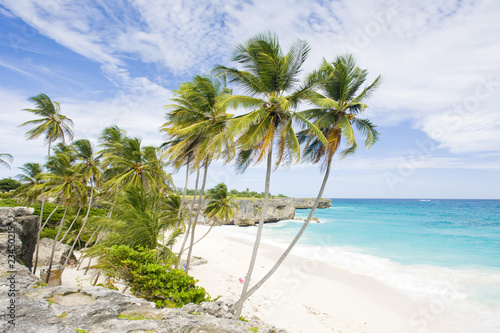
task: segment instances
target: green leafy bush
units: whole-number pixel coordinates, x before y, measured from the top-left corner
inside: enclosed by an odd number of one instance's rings
[[[0,192],[9,192],[21,186],[21,183],[18,181],[14,179],[10,178],[2,178],[4,179],[0,179]]]
[[[157,251],[140,248],[136,250],[124,245],[116,246],[104,248],[99,256],[100,257],[99,264],[95,267],[104,271],[109,278],[119,278],[125,281],[130,287],[131,292],[137,296],[153,302],[160,308],[165,307],[181,307],[186,304],[191,303],[198,304],[203,301],[209,301],[210,297],[202,287],[196,286],[197,280],[186,274],[184,271],[171,268],[173,261],[168,257],[161,257]]]
[[[22,205],[18,202],[18,201],[14,199],[10,199],[10,197],[5,197],[7,198],[1,198],[0,201],[0,207],[17,207]]]
[[[55,228],[50,228],[46,227],[41,231],[40,236],[40,238],[46,238],[55,239],[56,234],[57,236],[57,231],[59,231]]]

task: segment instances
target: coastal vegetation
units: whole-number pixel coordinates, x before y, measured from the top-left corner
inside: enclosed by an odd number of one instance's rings
[[[32,140],[43,136],[48,147],[46,163],[29,162],[23,165],[18,177],[20,184],[11,194],[23,205],[32,205],[40,216],[34,267],[36,271],[39,239],[44,235],[71,245],[71,250],[80,249],[90,258],[98,258],[97,264],[92,266],[107,275],[109,287],[118,279],[124,281],[134,294],[154,302],[159,307],[181,306],[189,302],[199,303],[210,298],[204,289],[195,285],[196,281],[188,275],[196,237],[196,227],[201,215],[205,215],[212,226],[230,220],[238,209],[237,198],[263,198],[255,243],[240,297],[235,306],[236,316],[240,317],[244,302],[276,271],[306,229],[323,194],[335,155],[345,157],[354,153],[358,146],[357,140],[360,136],[369,149],[378,139],[376,127],[367,119],[360,117],[367,106],[365,102],[380,84],[380,76],[365,87],[368,71],[358,68],[352,55],[338,56],[331,63],[324,59],[319,68],[306,75],[301,72],[310,50],[308,43],[302,40],[295,41],[287,52],[283,52],[276,35],[264,32],[236,46],[231,59],[238,67],[218,66],[208,75],[197,75],[174,91],[166,115],[166,123],[157,125],[166,140],[159,146],[144,145],[140,138],[128,136],[127,132],[115,125],[103,129],[95,147],[88,138],[73,141],[73,122],[61,113],[61,106],[43,93],[28,99],[36,108],[24,110],[38,117],[19,126],[31,127],[26,133],[27,140]],[[272,269],[250,289],[250,283],[255,266],[270,196],[271,171],[299,162],[320,163],[325,175],[312,209],[301,229]],[[224,183],[205,191],[210,165],[216,161],[234,164],[239,173],[260,162],[266,162],[263,192],[229,190]],[[176,172],[185,167],[184,187],[180,190],[175,187],[171,175],[165,171],[168,166]],[[0,154],[0,164],[7,165],[13,158],[7,154]],[[54,242],[46,282],[50,277],[56,243]],[[188,180],[195,175],[195,189],[187,190]],[[173,244],[180,243],[179,252],[173,253]],[[234,95],[231,85],[243,93]],[[2,199],[1,204],[13,204],[9,199]],[[202,212],[203,200],[207,201],[206,209]],[[61,269],[65,269],[69,256]],[[177,269],[183,263],[184,270]]]

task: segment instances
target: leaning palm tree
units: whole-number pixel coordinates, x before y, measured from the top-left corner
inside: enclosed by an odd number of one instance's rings
[[[6,167],[10,169],[10,163],[12,163],[13,159],[12,155],[10,154],[4,153],[0,153],[0,165],[6,166]]]
[[[115,145],[115,149],[113,149],[103,157],[103,166],[107,168],[107,172],[109,176],[106,186],[112,189],[121,188],[126,188],[130,186],[143,186],[147,188],[160,187],[164,189],[171,185],[171,179],[159,165],[163,165],[162,157],[151,151],[157,151],[157,148],[147,146],[143,147],[140,139],[136,138],[124,137],[121,142]]]
[[[33,140],[43,136],[48,144],[48,159],[50,159],[52,143],[60,139],[64,144],[67,138],[72,141],[74,134],[70,126],[73,126],[73,121],[60,113],[60,105],[57,101],[52,101],[48,96],[42,93],[36,96],[30,97],[28,100],[36,104],[36,108],[32,109],[24,109],[24,111],[30,112],[39,117],[39,118],[27,121],[19,126],[35,126],[25,134],[28,140]],[[39,227],[43,218],[43,211],[44,201],[42,198]]]
[[[19,199],[24,197],[25,202],[34,203],[36,202],[40,194],[39,191],[34,191],[35,187],[43,183],[41,175],[42,175],[42,166],[38,163],[26,163],[21,167],[18,168],[23,171],[15,177],[23,184],[14,192]]]
[[[173,110],[175,114],[174,119],[173,135],[186,139],[174,148],[186,152],[186,148],[192,141],[197,143],[194,157],[196,166],[204,169],[202,183],[197,205],[197,211],[194,216],[194,220],[192,225],[191,234],[187,233],[186,236],[190,236],[190,244],[186,261],[185,272],[189,273],[189,265],[193,249],[196,225],[200,214],[208,169],[211,162],[223,156],[227,160],[231,158],[231,145],[227,135],[224,135],[228,126],[228,121],[233,115],[226,113],[227,106],[220,102],[231,95],[232,91],[226,87],[226,79],[222,76],[218,78],[198,75],[190,82],[182,84],[179,90],[179,95],[183,105],[179,105]]]
[[[147,189],[141,186],[131,186],[122,191],[116,208],[116,217],[110,218],[101,218],[100,221],[106,224],[110,231],[108,238],[100,243],[100,246],[121,245],[126,245],[133,248],[143,247],[148,249],[165,248],[164,244],[160,240],[160,233],[163,228],[171,229],[175,223],[175,214],[173,214],[166,198],[158,189],[154,188]]]
[[[235,119],[231,132],[241,135],[237,140],[240,150],[237,161],[241,171],[245,170],[252,161],[258,162],[267,159],[265,183],[265,194],[256,238],[248,270],[247,275],[236,311],[238,317],[241,313],[243,304],[255,264],[267,208],[269,201],[269,189],[273,152],[276,148],[276,169],[282,162],[289,163],[300,158],[300,146],[292,125],[294,121],[306,127],[318,136],[326,145],[326,140],[317,128],[301,115],[294,112],[300,102],[309,97],[317,81],[309,80],[299,86],[299,76],[302,65],[306,59],[310,49],[306,41],[298,40],[293,44],[288,53],[284,54],[275,35],[267,33],[252,38],[244,44],[238,45],[235,50],[232,60],[237,62],[243,66],[242,70],[220,66],[216,67],[215,71],[225,74],[230,81],[235,83],[246,92],[249,96],[233,95],[227,97],[222,103],[236,107],[240,106],[256,109],[251,112]]]
[[[203,192],[205,187],[208,168],[213,160],[223,157],[227,160],[231,158],[231,145],[224,134],[227,130],[228,120],[233,116],[226,113],[227,106],[219,102],[233,92],[226,85],[225,77],[218,78],[209,76],[201,76],[197,75],[191,82],[183,83],[175,93],[176,97],[171,100],[175,103],[168,106],[171,110],[167,117],[167,122],[163,127],[172,138],[168,152],[179,165],[184,161],[193,163],[192,169],[197,170],[197,178],[200,168],[204,169],[200,194],[198,198],[198,203],[197,211],[194,215],[194,220],[191,224],[191,213],[185,240],[179,254],[179,259],[182,254],[187,238],[190,237],[190,243],[186,263],[186,273],[188,273],[190,260],[194,243],[195,228],[201,211]],[[196,196],[192,202],[190,212],[196,200]],[[197,185],[195,189],[196,195]]]
[[[228,193],[227,186],[223,183],[218,183],[214,188],[209,190],[207,194],[208,203],[204,212],[206,216],[214,220],[214,224],[218,221],[223,224],[233,218],[235,210],[239,208],[238,204],[236,203]]]
[[[69,253],[72,253],[86,225],[92,204],[94,194],[94,190],[99,180],[102,173],[100,166],[100,161],[97,154],[95,153],[92,145],[88,139],[81,139],[74,142],[72,146],[75,152],[76,159],[80,162],[76,167],[84,178],[84,181],[90,184],[90,194],[87,211],[82,224],[77,235],[76,235]],[[68,255],[62,269],[64,270],[68,261],[69,261],[70,256]]]
[[[270,277],[271,277],[285,259],[306,229],[322,196],[330,173],[333,156],[337,153],[342,141],[345,141],[345,148],[340,153],[343,158],[354,153],[357,148],[355,129],[364,137],[366,148],[370,148],[378,139],[378,133],[372,123],[367,119],[359,118],[360,114],[367,108],[365,102],[379,85],[381,81],[379,75],[371,84],[367,86],[358,94],[359,90],[367,79],[368,72],[357,67],[354,58],[350,55],[336,57],[335,61],[331,63],[324,61],[320,70],[320,74],[323,78],[321,86],[321,93],[315,93],[310,100],[319,108],[303,111],[303,115],[314,120],[314,124],[320,129],[329,142],[326,146],[308,132],[299,133],[299,140],[305,143],[305,155],[314,163],[322,162],[322,169],[325,173],[318,195],[306,220],[301,228],[286,250],[267,274],[247,292],[246,298],[250,296]]]
[[[60,140],[65,143],[66,138],[72,139],[74,134],[70,126],[73,126],[73,121],[60,113],[60,105],[57,101],[52,101],[46,94],[40,94],[27,99],[36,104],[36,108],[32,109],[24,109],[24,110],[32,113],[40,118],[27,121],[19,126],[35,126],[33,129],[29,130],[26,134],[28,140],[33,140],[43,135],[48,144],[48,156],[50,157],[51,146],[54,141]]]
[[[55,240],[59,238],[68,208],[72,205],[77,204],[81,204],[87,201],[87,192],[81,172],[70,162],[70,157],[66,154],[58,154],[52,157],[51,157],[47,165],[50,173],[45,176],[47,180],[46,185],[48,189],[47,195],[52,195],[56,197],[58,201],[65,207],[62,219],[61,219]],[[55,251],[58,241],[54,241],[52,249],[46,281],[49,282]]]
[[[204,213],[208,218],[213,219],[213,221],[208,231],[201,237],[197,240],[195,244],[201,241],[205,237],[209,234],[213,227],[219,220],[219,226],[230,220],[234,217],[235,210],[239,209],[239,206],[228,193],[227,186],[223,183],[218,183],[213,189],[209,189],[206,198],[209,200],[205,209]]]

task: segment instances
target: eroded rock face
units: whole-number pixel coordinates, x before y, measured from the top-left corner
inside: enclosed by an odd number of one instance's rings
[[[299,198],[277,198],[273,199],[270,199],[268,208],[266,214],[265,223],[281,221],[282,220],[294,219],[295,215],[295,209],[303,209],[312,208],[315,199]],[[242,226],[249,226],[257,224],[259,222],[263,201],[263,199],[248,198],[235,200],[239,207],[235,214],[233,219],[227,221],[223,224],[232,224]],[[331,199],[321,199],[318,205],[318,208],[326,208],[331,207]],[[213,222],[203,216],[199,216],[198,223],[203,224],[209,224]],[[202,212],[205,209],[207,202],[203,201]],[[197,205],[195,203],[195,210]]]
[[[291,200],[293,200],[295,208],[298,209],[311,209],[316,199],[314,198],[295,198]],[[331,200],[322,198],[319,202],[318,205],[317,209],[322,209],[331,207]]]
[[[20,207],[0,207],[0,253],[4,254],[8,254],[9,236],[9,232],[11,233],[10,240],[14,248],[16,259],[18,262],[22,262],[27,267],[31,269],[32,265],[33,255],[35,248],[38,229],[38,215],[33,215],[34,211],[34,208]]]
[[[38,258],[38,266],[41,267],[49,265],[50,258],[53,246],[55,240],[47,238],[42,238],[40,241],[39,251]],[[57,242],[54,258],[53,265],[63,265],[68,254],[71,248],[69,245]],[[71,254],[71,257],[74,258],[74,254]]]
[[[6,271],[11,270],[16,271],[16,283],[18,290],[16,301],[15,326],[4,320],[0,320],[0,332],[11,332],[38,333],[63,332],[74,333],[77,328],[91,333],[118,332],[137,332],[202,333],[235,333],[250,332],[249,328],[258,328],[258,332],[269,333],[286,333],[286,331],[277,329],[258,320],[243,322],[235,318],[230,309],[230,302],[223,300],[212,302],[203,303],[199,305],[189,304],[179,309],[156,309],[152,303],[139,298],[101,287],[69,287],[65,286],[49,287],[38,287],[39,280],[25,267],[16,263],[13,269],[9,268],[6,256],[0,255],[0,305],[3,309],[9,301],[7,279],[9,275]]]

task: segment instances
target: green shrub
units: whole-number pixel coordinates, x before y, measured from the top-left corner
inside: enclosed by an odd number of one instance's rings
[[[46,238],[55,239],[56,234],[57,236],[57,231],[59,231],[55,228],[50,228],[46,227],[41,231],[40,236],[40,238]]]
[[[0,179],[0,192],[9,192],[21,186],[21,183],[17,180],[10,178],[4,178]]]
[[[11,197],[7,197],[5,198],[1,198],[0,201],[0,207],[17,207],[22,205],[16,200],[14,199],[9,198]]]
[[[198,304],[203,301],[209,301],[210,297],[203,288],[195,285],[197,281],[182,270],[172,269],[172,261],[167,258],[159,258],[157,250],[150,250],[141,248],[136,250],[124,245],[104,248],[100,256],[99,264],[95,267],[104,271],[107,276],[124,280],[130,287],[131,292],[137,296],[153,302],[160,308],[165,307],[181,307],[186,304],[191,303]]]

